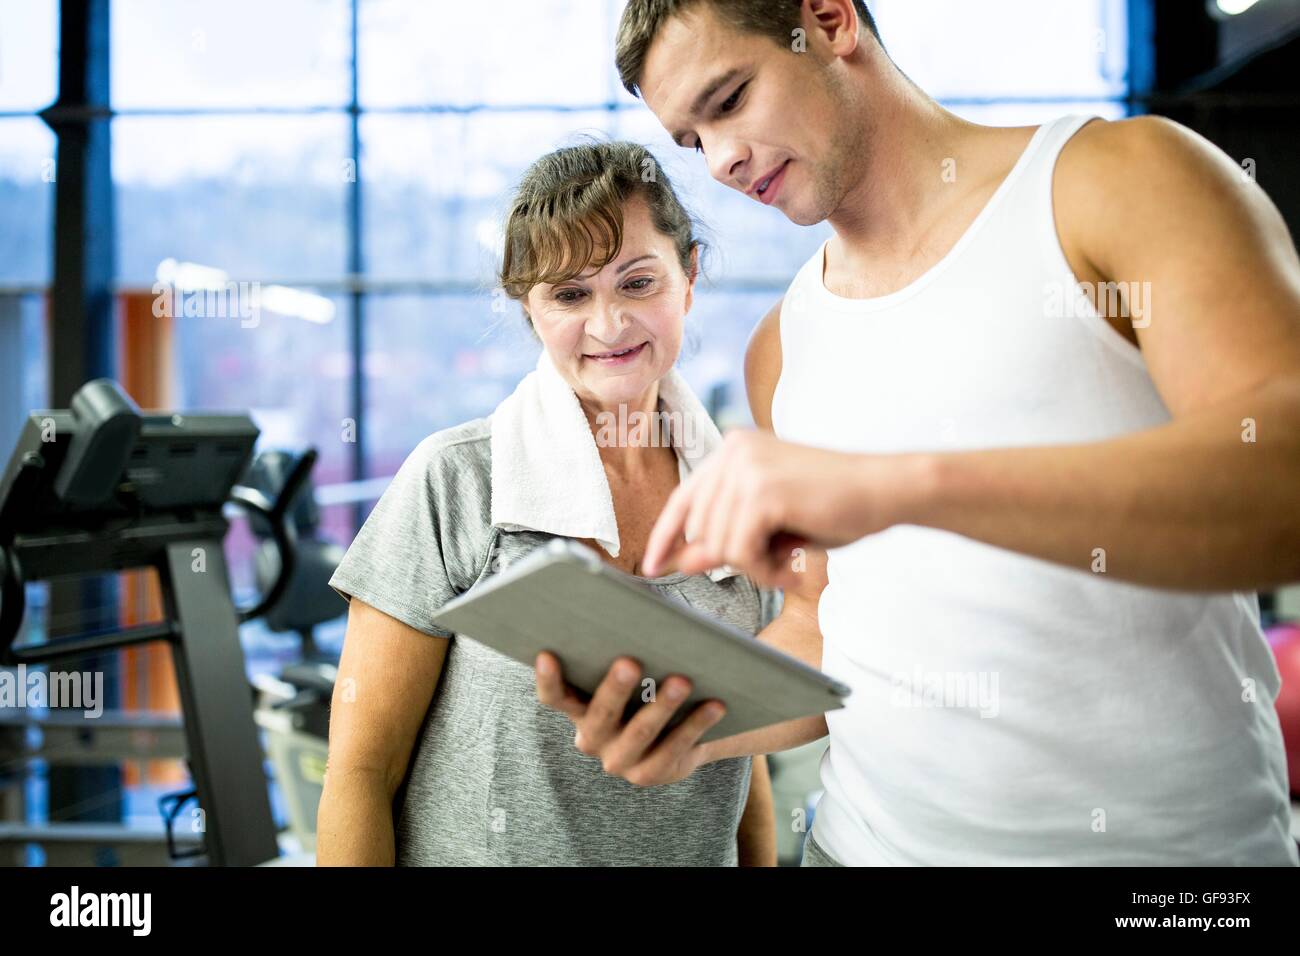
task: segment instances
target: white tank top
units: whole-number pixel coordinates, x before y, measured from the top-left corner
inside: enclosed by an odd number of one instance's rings
[[[825,671],[854,689],[845,708],[827,715],[830,739],[812,834],[828,853],[847,864],[1295,864],[1283,747],[1274,705],[1280,678],[1260,628],[1255,594],[1197,595],[1156,590],[1049,563],[937,530],[902,525],[829,552],[828,585],[819,604]],[[771,408],[775,432],[788,441],[854,452],[880,453],[1092,442],[1156,426],[1170,419],[1137,350],[1101,317],[1079,289],[1059,243],[1052,210],[1052,174],[1062,146],[1091,117],[1069,116],[1040,127],[1009,175],[952,250],[922,276],[897,292],[871,299],[839,298],[822,284],[824,245],[793,280],[781,311],[782,370]]]

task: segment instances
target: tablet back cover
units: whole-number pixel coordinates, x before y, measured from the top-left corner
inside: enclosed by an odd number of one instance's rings
[[[700,739],[710,740],[841,707],[848,689],[808,666],[761,643],[740,630],[653,591],[648,585],[605,564],[589,548],[559,539],[447,605],[434,616],[437,624],[488,646],[530,667],[541,650],[553,651],[561,659],[567,683],[591,694],[616,658],[626,655],[641,661],[644,677],[654,678],[656,687],[671,673],[690,677],[695,688],[687,704],[715,698],[727,704],[727,715]],[[634,706],[648,691],[644,681]],[[688,705],[677,712],[683,716],[692,709]]]

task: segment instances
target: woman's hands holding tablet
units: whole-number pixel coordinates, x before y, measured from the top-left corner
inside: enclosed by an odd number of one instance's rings
[[[678,782],[705,764],[732,757],[781,752],[827,735],[825,716],[820,713],[701,743],[699,738],[725,715],[724,703],[715,699],[702,702],[666,734],[662,733],[692,693],[692,681],[676,674],[660,682],[655,699],[642,705],[630,720],[623,720],[633,693],[640,693],[642,670],[638,662],[627,656],[616,659],[589,700],[564,681],[560,663],[556,655],[543,651],[534,661],[539,702],[565,713],[576,727],[575,744],[582,753],[599,758],[605,771],[644,788]],[[810,547],[805,570],[785,593],[780,613],[760,632],[757,639],[820,670],[822,641],[818,620],[818,603],[827,583],[825,551]]]
[[[668,678],[657,688],[654,698],[638,709],[629,721],[622,719],[633,694],[641,691],[642,670],[638,662],[627,657],[616,660],[590,700],[584,700],[564,681],[559,660],[551,653],[538,654],[535,666],[539,702],[565,713],[576,726],[575,745],[582,753],[600,758],[604,771],[644,788],[682,781],[701,765],[718,758],[707,744],[698,743],[700,736],[725,716],[725,705],[715,700],[701,703],[661,740],[660,736],[692,689],[690,680],[675,675]]]

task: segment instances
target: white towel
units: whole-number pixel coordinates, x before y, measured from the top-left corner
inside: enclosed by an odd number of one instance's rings
[[[543,350],[536,367],[491,414],[491,518],[493,525],[507,531],[529,530],[566,537],[595,540],[614,558],[621,550],[611,491],[588,420],[577,397]],[[687,383],[674,367],[659,382],[660,407],[673,431],[671,443],[677,454],[681,479],[721,444],[721,434]],[[726,565],[708,573],[717,582],[740,573]]]

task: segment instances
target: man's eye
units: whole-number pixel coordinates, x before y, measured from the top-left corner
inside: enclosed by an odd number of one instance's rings
[[[720,106],[718,110],[722,113],[727,113],[733,110],[737,104],[742,93],[748,84],[743,82]]]

